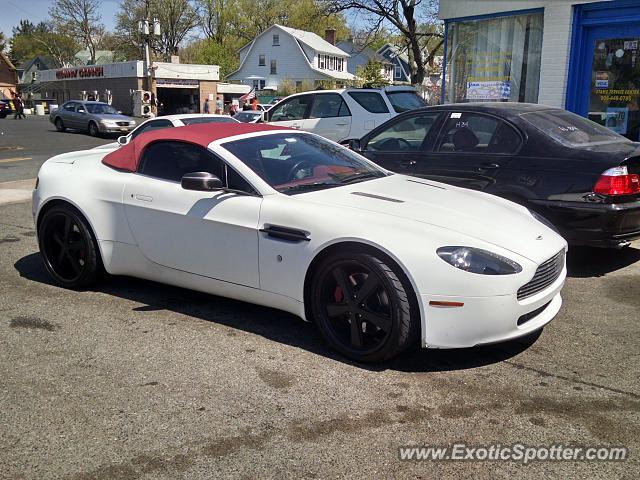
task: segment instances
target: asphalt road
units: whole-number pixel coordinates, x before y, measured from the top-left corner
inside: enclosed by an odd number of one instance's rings
[[[314,326],[275,310],[129,278],[112,277],[91,291],[73,292],[52,285],[37,252],[29,202],[0,204],[0,479],[260,478],[640,478],[640,326],[640,243],[622,251],[575,249],[569,255],[569,273],[561,313],[539,336],[492,347],[447,351],[414,350],[389,363],[374,367],[350,363],[326,348]],[[399,461],[398,446],[446,445],[451,443],[603,446],[628,446],[630,458],[624,462],[536,462],[528,464],[492,461]],[[90,147],[112,139],[94,139],[80,134],[56,133],[45,120],[30,118],[24,121],[0,120],[0,182],[34,178],[40,164],[50,153]],[[16,156],[31,159],[4,162]]]

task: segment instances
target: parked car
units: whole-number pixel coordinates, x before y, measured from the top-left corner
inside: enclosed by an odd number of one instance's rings
[[[512,103],[468,103],[429,107],[399,115],[352,144],[353,148],[378,164],[390,170],[494,194],[522,204],[550,221],[571,244],[621,248],[640,235],[640,146],[598,124],[567,111],[539,105]]]
[[[50,114],[50,120],[59,132],[63,132],[67,129],[81,130],[87,132],[92,136],[97,136],[102,133],[112,133],[129,132],[135,128],[136,122],[133,118],[123,115],[109,104],[100,102],[72,100],[66,102],[57,109],[53,110]]]
[[[9,115],[11,115],[14,113],[12,103],[10,100],[0,100],[0,119],[5,118]]]
[[[233,118],[240,122],[247,123],[256,123],[260,121],[262,117],[262,111],[245,110],[247,111],[240,111],[231,118]]]
[[[413,87],[397,86],[374,89],[360,89],[320,90],[291,95],[275,105],[265,113],[265,121],[273,125],[295,128],[315,133],[337,142],[346,143],[351,139],[358,139],[375,128],[401,112],[425,106],[426,104]]]
[[[210,114],[179,114],[175,115],[170,115],[148,119],[140,124],[128,135],[119,137],[116,142],[107,143],[94,148],[97,149],[105,149],[114,148],[126,144],[140,134],[144,132],[161,129],[168,128],[207,123],[238,123],[238,121],[228,115]]]
[[[83,289],[97,279],[103,268],[110,274],[134,276],[277,308],[314,321],[330,345],[347,357],[359,361],[383,361],[420,340],[423,347],[452,348],[509,340],[539,330],[559,312],[566,271],[565,260],[566,241],[523,207],[491,195],[387,172],[349,149],[313,134],[259,124],[221,124],[214,129],[201,125],[150,131],[114,151],[94,150],[59,155],[45,162],[39,171],[33,196],[33,211],[45,268],[61,286]]]

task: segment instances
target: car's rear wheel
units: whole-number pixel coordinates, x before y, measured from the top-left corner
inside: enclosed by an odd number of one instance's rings
[[[88,126],[88,133],[93,137],[94,137],[98,136],[99,132],[99,130],[97,124],[94,122],[90,122]]]
[[[352,253],[348,252],[331,254],[321,262],[312,281],[311,292],[311,309],[313,317],[323,336],[332,347],[350,359],[365,362],[379,362],[389,359],[407,348],[415,338],[415,327],[412,323],[412,309],[409,297],[410,287],[400,280],[401,275],[395,267],[373,254]]]
[[[57,119],[56,117],[55,124],[56,130],[59,132],[63,132],[66,130],[66,126],[65,128],[63,121],[59,116]]]
[[[103,268],[98,249],[97,242],[86,221],[75,208],[65,205],[53,207],[45,212],[38,229],[39,247],[47,270],[56,281],[67,288],[83,288],[88,286],[98,279],[103,272]]]

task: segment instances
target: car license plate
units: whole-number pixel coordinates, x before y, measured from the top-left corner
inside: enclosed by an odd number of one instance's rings
[[[126,132],[129,130],[126,128],[120,128],[120,131],[122,132]]]

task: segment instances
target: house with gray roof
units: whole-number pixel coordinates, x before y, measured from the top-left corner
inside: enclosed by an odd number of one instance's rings
[[[347,67],[349,73],[356,75],[359,68],[364,68],[370,61],[380,64],[380,72],[383,78],[391,84],[393,80],[394,64],[389,60],[367,46],[361,45],[351,40],[347,40],[336,43],[336,46],[350,55],[349,61]]]
[[[398,46],[388,43],[380,48],[377,53],[392,63],[394,68],[393,77],[394,83],[410,83],[411,80],[410,75],[409,61],[408,57]]]
[[[334,45],[335,31],[327,30],[325,39],[314,33],[274,24],[240,49],[240,65],[238,69],[227,76],[227,80],[251,85],[260,90],[278,90],[285,79],[293,82],[296,87],[302,86],[303,82],[311,82],[315,84],[322,81],[333,81],[337,86],[355,78],[348,68],[349,54]]]

